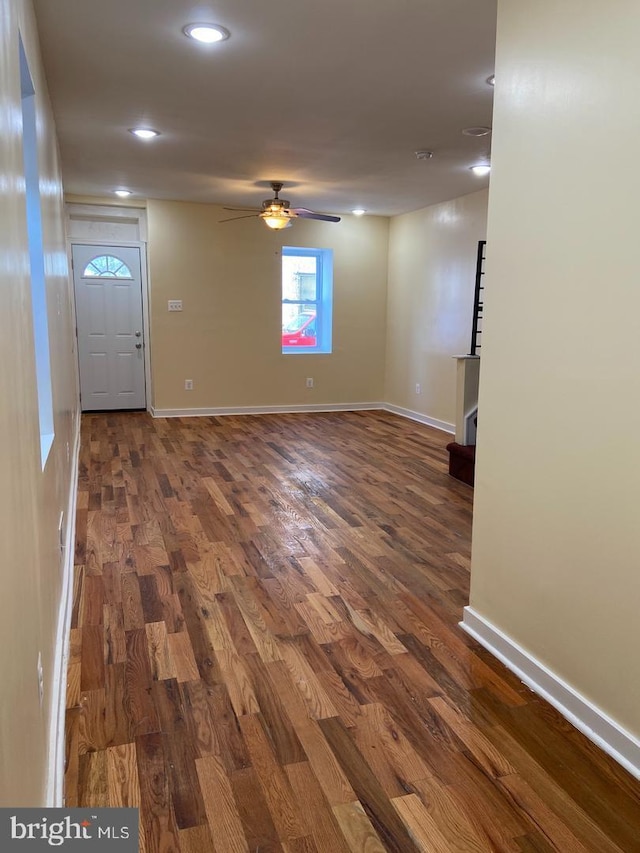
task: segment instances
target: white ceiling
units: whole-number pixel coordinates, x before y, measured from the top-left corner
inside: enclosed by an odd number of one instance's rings
[[[496,0],[215,0],[198,4],[181,0],[34,0],[47,78],[59,136],[66,192],[103,196],[122,186],[142,197],[254,206],[270,195],[269,181],[282,180],[292,205],[341,214],[362,206],[371,214],[394,215],[469,193],[488,185],[468,169],[489,154],[490,137],[472,138],[461,134],[463,127],[491,125],[493,90],[485,81],[493,71]],[[199,45],[181,34],[185,24],[202,21],[221,24],[231,32],[230,40],[211,46]],[[137,124],[155,128],[163,134],[153,142],[142,143],[126,131]],[[415,150],[433,149],[432,160],[416,160]]]

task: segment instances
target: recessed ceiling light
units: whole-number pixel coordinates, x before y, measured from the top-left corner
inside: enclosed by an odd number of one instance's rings
[[[185,35],[199,42],[209,44],[219,42],[228,39],[230,35],[229,31],[218,25],[199,23],[193,23],[184,27],[183,31]]]
[[[144,140],[148,140],[159,136],[161,134],[157,131],[149,128],[132,128],[128,131],[137,137]]]
[[[427,150],[419,150],[414,152],[416,159],[421,160],[427,160],[433,158],[433,151]]]
[[[132,195],[132,192],[128,190],[121,189],[119,190],[115,190],[114,193],[118,196],[123,198]]]
[[[480,137],[485,136],[491,133],[491,128],[487,127],[480,126],[476,127],[472,127],[466,128],[462,130],[462,134],[466,136],[473,137]]]
[[[365,214],[366,210],[362,208],[356,208],[351,211],[353,215],[357,216],[361,216]]]
[[[491,166],[488,164],[478,164],[469,168],[476,176],[480,177],[485,176],[489,174],[491,170]]]
[[[487,84],[494,86],[495,84],[495,75],[493,74],[486,79]]]

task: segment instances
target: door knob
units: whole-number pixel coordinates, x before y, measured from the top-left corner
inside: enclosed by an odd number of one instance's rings
[[[139,331],[135,331],[135,335],[136,337],[140,337],[141,336],[141,332]]]

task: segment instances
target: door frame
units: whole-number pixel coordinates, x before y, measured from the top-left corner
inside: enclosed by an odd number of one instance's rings
[[[145,382],[145,408],[147,412],[153,412],[153,390],[150,351],[151,340],[150,333],[150,300],[147,255],[147,232],[146,209],[138,207],[110,206],[107,201],[103,204],[81,204],[69,202],[65,205],[67,225],[67,250],[71,287],[74,288],[73,276],[72,245],[89,245],[140,248],[141,283],[144,345],[143,351]],[[77,333],[77,319],[74,289],[73,309],[74,339],[75,358],[78,369],[78,395],[79,393],[79,359]],[[120,229],[126,235],[136,239],[122,239],[111,230],[114,224],[125,227]]]

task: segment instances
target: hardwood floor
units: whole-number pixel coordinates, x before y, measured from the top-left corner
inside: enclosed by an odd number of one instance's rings
[[[143,850],[188,853],[323,853],[533,851],[640,851],[640,785],[457,628],[468,593],[472,490],[447,475],[446,435],[384,412],[154,420],[142,413],[83,416],[74,599],[68,686],[66,805],[140,806]]]

